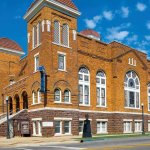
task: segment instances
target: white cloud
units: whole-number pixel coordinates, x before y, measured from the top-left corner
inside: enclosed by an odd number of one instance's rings
[[[124,38],[128,36],[129,32],[127,31],[120,31],[116,28],[112,27],[114,28],[110,28],[106,31],[108,31],[108,36],[107,34],[106,38],[111,41],[114,40],[120,40],[118,41],[124,40]]]
[[[127,18],[129,14],[129,8],[127,7],[121,7],[122,15],[123,18]]]
[[[150,28],[150,20],[146,25],[149,30]]]
[[[150,35],[146,35],[145,38],[146,40],[150,41]]]
[[[148,7],[144,4],[142,3],[137,3],[136,7],[137,7],[138,10],[142,12],[143,11]]]
[[[94,16],[93,19],[85,19],[85,21],[87,28],[94,29],[99,21],[102,19],[102,16]]]
[[[104,18],[108,20],[112,20],[113,18],[113,16],[112,11],[104,11],[103,14]]]
[[[106,39],[110,41],[115,40],[121,41],[125,39],[129,34],[129,31],[125,30],[127,28],[131,26],[131,23],[127,23],[125,24],[121,24],[121,25],[116,27],[108,28],[107,31]]]

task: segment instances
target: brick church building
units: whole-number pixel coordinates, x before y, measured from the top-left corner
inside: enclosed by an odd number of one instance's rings
[[[27,23],[28,49],[28,55],[20,60],[24,53],[20,46],[15,42],[7,38],[0,38],[0,102],[1,106],[0,125],[0,136],[6,136],[6,97],[8,97],[9,119],[9,124],[11,136],[16,136],[21,135],[22,122],[29,122],[29,131],[31,136],[41,136],[46,137],[50,136],[71,135],[78,135],[82,132],[85,115],[88,114],[91,122],[92,134],[106,134],[129,133],[138,133],[142,132],[142,108],[144,108],[144,128],[145,132],[150,132],[150,62],[147,58],[146,54],[137,50],[115,41],[108,44],[101,41],[101,37],[95,30],[85,30],[77,33],[77,20],[80,15],[80,12],[71,0],[35,0],[26,13],[24,17]]]

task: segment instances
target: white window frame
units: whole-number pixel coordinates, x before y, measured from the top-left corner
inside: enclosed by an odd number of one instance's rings
[[[33,136],[42,136],[42,118],[34,118],[32,119],[32,125],[33,125]],[[39,130],[36,132],[36,127]],[[37,133],[37,132],[39,132]]]
[[[32,103],[33,105],[38,103],[36,103],[37,99],[37,94],[34,90],[32,93]]]
[[[63,33],[64,35],[63,28],[65,25],[67,28],[67,32],[64,34],[68,34],[66,36],[68,37],[67,41],[67,45],[65,45],[63,41],[62,41],[62,46],[69,47],[69,28],[68,24],[63,24],[62,28],[62,40],[63,40],[64,40],[63,37],[64,37]]]
[[[65,127],[65,121],[68,121],[69,123],[69,132],[68,133],[63,133],[66,135],[71,135],[71,120],[64,120],[64,129]],[[65,128],[64,131],[65,132]]]
[[[128,81],[124,81],[124,94],[126,92],[127,95],[126,96],[128,97],[125,97],[125,103],[126,104],[125,107],[125,108],[132,109],[140,109],[140,81],[139,78],[136,73],[137,72],[131,71],[133,70],[129,71],[128,71],[125,76],[125,80],[128,79],[126,80]],[[131,107],[129,103],[130,101],[129,92],[133,92],[134,94],[134,99],[135,97],[134,101],[135,105],[134,108],[132,105]],[[135,84],[135,88],[128,87],[128,83],[130,79],[134,79],[133,80]],[[137,99],[136,95],[137,97],[136,93],[138,93],[139,95],[139,105],[138,103],[139,107],[136,107],[137,103],[136,102],[136,97]],[[136,76],[135,78],[132,77],[133,73],[134,72]],[[136,84],[135,79],[137,79],[139,84],[139,85]],[[127,74],[130,73],[131,72],[131,76],[129,78]],[[127,105],[126,102],[126,98],[127,98]],[[136,88],[137,86],[138,88],[139,89]]]
[[[62,101],[62,94],[61,89],[57,88],[54,90],[54,102],[57,103],[61,103]],[[60,97],[59,101],[56,101],[55,98],[55,91],[58,90],[59,90]]]
[[[61,71],[66,71],[66,53],[60,52],[58,52],[58,70]],[[60,55],[63,56],[64,65],[64,69],[59,68],[59,57]]]
[[[41,22],[38,22],[37,27],[37,46],[35,47],[38,47],[41,43],[41,29],[42,31],[41,26],[42,26]]]
[[[41,103],[41,94],[40,89],[38,89],[37,94],[37,99],[38,103]]]
[[[150,89],[150,82],[147,87],[147,91],[148,99],[148,111],[150,111],[150,91],[149,93]]]
[[[100,125],[100,131],[97,130],[97,134],[108,134],[108,119],[97,119],[96,122],[97,120],[96,126],[97,128],[95,129],[98,129],[98,122]],[[106,131],[102,131],[102,123],[105,123],[105,127]]]
[[[83,96],[83,101],[81,105],[80,101],[80,97],[79,100],[79,106],[90,106],[90,73],[88,69],[86,67],[82,67],[79,69],[78,76],[81,75],[83,76],[83,80],[82,81],[78,79],[79,81],[79,87],[80,85],[83,86],[83,94],[82,92]],[[88,86],[89,88],[89,103],[88,101],[89,104],[86,104],[85,101],[85,86]],[[87,69],[88,73],[89,74],[83,73],[82,73],[79,71],[83,68]],[[87,77],[88,75],[89,81],[86,81],[84,80],[86,75]]]
[[[34,55],[34,72],[37,72],[38,71],[37,68],[39,65],[39,63],[37,67],[37,65],[36,61],[37,63],[37,58],[38,56],[38,61],[40,61],[39,58],[39,53],[38,53]]]
[[[61,45],[60,44],[62,43],[60,42],[61,40],[60,36],[61,38],[60,33],[60,22],[56,20],[54,21],[54,25],[56,21],[57,22],[59,26],[58,25],[59,30],[58,28],[59,32],[58,30],[59,37],[58,41],[59,39],[58,43],[55,41],[53,41],[53,43]],[[54,32],[55,30],[55,25],[54,27]],[[55,32],[54,33],[55,35]]]
[[[123,129],[124,133],[132,133],[133,132],[132,127],[132,119],[124,119],[123,122]],[[126,130],[128,129],[128,126],[130,129],[131,130]],[[127,125],[131,125],[129,126]]]
[[[64,92],[64,103],[72,103],[71,102],[71,94],[70,90],[66,89]],[[69,101],[67,102],[65,100],[65,92],[68,91],[69,93]]]
[[[134,127],[135,133],[141,133],[142,131],[142,120],[135,120],[134,123]],[[140,126],[140,130],[138,129]]]
[[[98,83],[96,82],[96,89],[99,88],[100,89],[100,93],[99,97],[100,97],[99,105],[97,104],[98,107],[106,107],[107,106],[106,97],[106,75],[103,71],[99,71],[96,76],[96,80],[97,82],[97,77],[100,81],[100,83]],[[101,93],[102,95],[101,90],[104,89],[105,89],[105,94],[104,92],[105,96],[105,105],[102,105],[102,97]],[[103,73],[104,75],[104,77],[98,76],[98,73]],[[105,80],[105,85],[103,84],[101,84],[101,81],[102,79]],[[98,99],[97,102],[98,104]]]

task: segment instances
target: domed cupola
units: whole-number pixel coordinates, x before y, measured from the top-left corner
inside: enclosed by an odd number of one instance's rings
[[[84,30],[80,32],[81,34],[94,39],[99,40],[101,39],[101,37],[99,33],[91,29],[86,29],[88,30]]]

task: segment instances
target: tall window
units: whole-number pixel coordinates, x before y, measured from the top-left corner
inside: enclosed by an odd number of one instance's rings
[[[36,72],[38,70],[39,64],[39,54],[36,54],[34,57],[34,63],[35,67],[34,71]]]
[[[59,53],[58,56],[58,69],[64,71],[66,70],[66,55],[64,54]]]
[[[100,106],[105,107],[106,105],[106,77],[104,72],[101,71],[97,73],[96,77],[96,81],[97,85],[96,83],[97,89],[97,105]]]
[[[65,90],[64,93],[64,102],[68,103],[72,100],[69,99],[71,99],[71,95],[69,90]]]
[[[134,71],[131,71],[127,72],[127,73],[125,77],[124,83],[125,99],[125,107],[135,108],[139,108],[140,106],[140,84],[139,79],[137,75]]]
[[[37,26],[37,46],[41,44],[41,22],[39,22]]]
[[[38,102],[37,99],[37,94],[34,90],[32,93],[32,98],[33,104],[36,104]]]
[[[59,89],[55,89],[54,94],[55,103],[56,102],[61,102],[61,90]]]
[[[124,121],[124,133],[131,133],[132,131],[132,121]]]
[[[32,32],[32,41],[33,43],[32,42],[33,46],[34,49],[37,45],[37,26],[34,26]]]
[[[135,132],[142,132],[142,121],[135,121]]]
[[[41,93],[39,88],[37,92],[38,99],[38,103],[42,102],[41,101]]]
[[[83,67],[81,68],[80,68],[79,72],[78,76],[79,74],[79,104],[88,105],[90,105],[90,75],[88,69],[87,69]]]
[[[60,23],[58,21],[54,21],[54,43],[60,44]]]
[[[69,46],[69,28],[67,24],[64,24],[62,27],[62,44],[66,46]]]
[[[148,85],[148,109],[150,112],[150,82]]]

